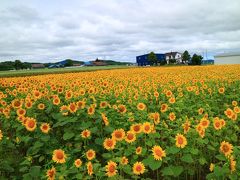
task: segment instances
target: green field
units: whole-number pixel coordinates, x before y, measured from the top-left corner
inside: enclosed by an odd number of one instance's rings
[[[88,66],[72,68],[64,68],[46,69],[48,68],[42,69],[22,70],[12,71],[0,71],[0,77],[8,77],[25,76],[39,75],[46,74],[53,74],[62,73],[79,72],[90,71],[101,70],[116,69],[120,69],[129,68],[129,66],[123,65],[112,65],[110,66]]]

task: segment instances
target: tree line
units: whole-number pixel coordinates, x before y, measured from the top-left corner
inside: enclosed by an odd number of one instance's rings
[[[204,58],[200,55],[194,54],[193,55],[192,57],[186,49],[182,55],[182,62],[184,63],[188,62],[188,65],[200,65],[202,64],[202,60]],[[151,63],[151,65],[156,64],[157,66],[158,62],[158,59],[155,53],[154,52],[150,52],[147,59],[148,59],[150,65]],[[168,63],[167,62],[166,59],[162,61],[161,60],[160,65],[164,65]],[[176,63],[176,60],[175,59],[171,59],[170,58],[169,63],[172,64]]]

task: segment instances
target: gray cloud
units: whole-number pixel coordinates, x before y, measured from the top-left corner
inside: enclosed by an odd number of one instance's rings
[[[82,0],[81,2],[76,0],[69,1],[59,0],[48,1],[14,0],[10,1],[6,0],[1,0],[0,5],[0,61],[7,60],[21,59],[27,61],[43,61],[48,62],[66,58],[70,58],[82,60],[91,60],[98,57],[124,61],[135,61],[135,56],[141,54],[151,51],[159,52],[174,51],[183,51],[186,49],[192,52],[202,52],[207,50],[213,54],[225,51],[240,51],[240,0],[210,0],[197,0],[193,1],[189,0],[182,1],[172,0],[154,0],[150,1],[144,0],[120,1],[116,0]]]

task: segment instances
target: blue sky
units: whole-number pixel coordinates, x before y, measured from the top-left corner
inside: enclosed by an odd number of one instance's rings
[[[27,0],[0,0],[0,61],[20,59],[24,61],[35,62],[33,61],[52,62],[68,58],[86,61],[98,58],[111,59],[121,61],[135,61],[135,56],[153,51],[157,53],[162,53],[170,51],[177,51],[182,52],[187,49],[190,53],[197,53],[202,54],[207,50],[209,55],[220,54],[224,52],[233,52],[240,51],[240,0],[221,0],[187,0],[183,1],[175,0],[154,0],[150,1],[144,0],[133,0],[129,1],[111,0],[68,0],[43,0],[39,1]]]

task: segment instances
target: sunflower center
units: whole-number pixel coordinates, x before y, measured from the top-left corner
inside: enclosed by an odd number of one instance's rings
[[[107,146],[111,147],[112,145],[113,147],[113,143],[112,140],[108,140],[107,142]]]
[[[224,152],[228,152],[229,151],[229,147],[227,145],[223,145],[223,150]]]
[[[140,172],[142,169],[141,165],[137,165],[136,167],[136,171]]]
[[[63,153],[59,151],[56,153],[57,160],[58,159],[63,159],[64,157]]]
[[[183,144],[183,138],[179,137],[178,139],[178,143],[181,144]]]
[[[28,123],[28,127],[33,128],[35,126],[35,122],[33,121],[29,121]]]
[[[114,173],[115,172],[115,168],[114,165],[110,165],[109,168],[109,172]]]

